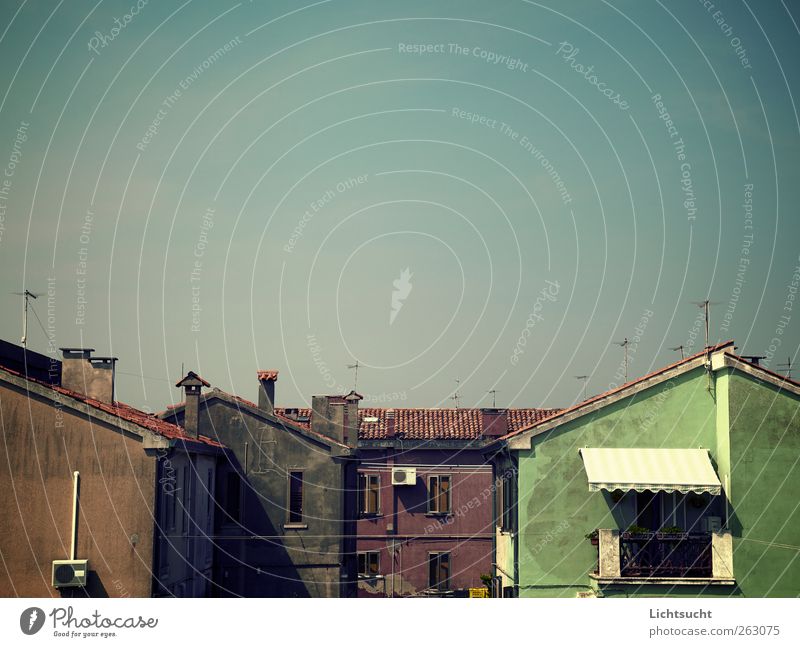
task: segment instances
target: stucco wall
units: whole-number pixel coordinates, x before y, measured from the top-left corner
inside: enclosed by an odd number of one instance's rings
[[[3,522],[0,544],[5,566],[0,572],[0,596],[59,597],[60,593],[51,586],[51,561],[69,558],[72,505],[72,471],[80,471],[80,520],[78,531],[77,558],[89,558],[90,575],[87,593],[93,596],[149,596],[151,592],[155,460],[145,454],[140,440],[126,436],[104,423],[94,422],[65,408],[58,413],[52,402],[10,387],[0,386],[3,442],[0,448],[0,490],[3,494],[0,512]]]
[[[800,542],[800,398],[739,372],[733,372],[730,377],[730,398],[732,487],[731,496],[735,513],[731,520],[734,543],[734,570],[741,592],[748,597],[778,596],[793,597],[800,595],[800,559],[796,556]]]
[[[628,521],[619,517],[620,511],[612,512],[613,502],[606,492],[589,492],[583,463],[578,451],[582,447],[635,447],[710,448],[713,459],[716,448],[716,420],[714,399],[707,389],[708,383],[705,369],[699,368],[533,438],[532,451],[519,451],[519,521],[518,552],[519,592],[521,597],[575,597],[576,593],[591,588],[588,573],[596,567],[597,551],[584,536],[596,528],[623,528]]]

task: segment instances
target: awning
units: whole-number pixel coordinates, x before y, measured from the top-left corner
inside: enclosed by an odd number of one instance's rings
[[[584,448],[580,450],[588,478],[590,491],[609,490],[659,491],[687,493],[691,492],[717,495],[721,494],[721,484],[712,466],[707,449],[623,448]]]

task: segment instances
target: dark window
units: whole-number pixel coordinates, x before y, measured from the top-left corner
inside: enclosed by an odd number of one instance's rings
[[[303,473],[300,471],[293,471],[289,473],[289,502],[288,521],[291,523],[301,523],[303,520]]]
[[[230,523],[239,523],[241,515],[241,480],[237,472],[232,471],[227,474],[226,481],[226,488],[225,503],[226,503],[224,520]]]
[[[451,509],[451,481],[450,476],[429,476],[429,483],[428,513],[442,514],[449,513]]]
[[[191,503],[190,490],[191,484],[189,466],[183,468],[183,486],[181,502],[182,508],[182,532],[184,535],[188,533],[189,515]]]
[[[379,573],[379,551],[371,551],[369,552],[362,552],[358,553],[358,571],[359,575],[369,577],[376,577]]]
[[[449,590],[450,566],[450,557],[449,553],[429,553],[429,587],[440,591]]]
[[[361,514],[378,514],[380,511],[380,475],[359,474],[359,510]]]
[[[213,500],[213,473],[212,469],[207,469],[206,490],[206,533],[210,534],[212,530],[213,508],[212,504]]]

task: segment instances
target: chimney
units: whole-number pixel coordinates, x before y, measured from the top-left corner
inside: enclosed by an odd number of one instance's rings
[[[344,396],[345,406],[345,413],[344,426],[345,436],[344,443],[353,448],[357,446],[360,423],[359,414],[359,401],[364,398],[353,389],[350,393]]]
[[[344,402],[339,396],[315,395],[312,399],[311,430],[341,443],[344,442],[343,424],[344,410]]]
[[[278,370],[260,370],[256,372],[259,384],[258,408],[271,415],[274,414],[275,400],[275,385],[278,375]]]
[[[116,357],[91,357],[95,349],[87,348],[59,348],[62,352],[61,373],[61,386],[89,398],[108,404],[114,404],[114,386]]]
[[[187,435],[193,438],[199,437],[199,406],[202,387],[208,387],[211,385],[191,370],[186,376],[176,383],[176,387],[183,387],[185,391],[184,422],[183,426]]]
[[[485,408],[481,409],[482,433],[483,437],[499,437],[505,435],[508,431],[507,411],[504,409]]]

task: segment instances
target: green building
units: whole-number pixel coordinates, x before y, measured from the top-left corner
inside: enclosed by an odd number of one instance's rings
[[[794,597],[800,595],[800,385],[735,355],[732,342],[716,346],[582,403],[501,439],[495,456],[498,474],[505,476],[500,488],[496,544],[497,576],[521,597],[672,596]]]

